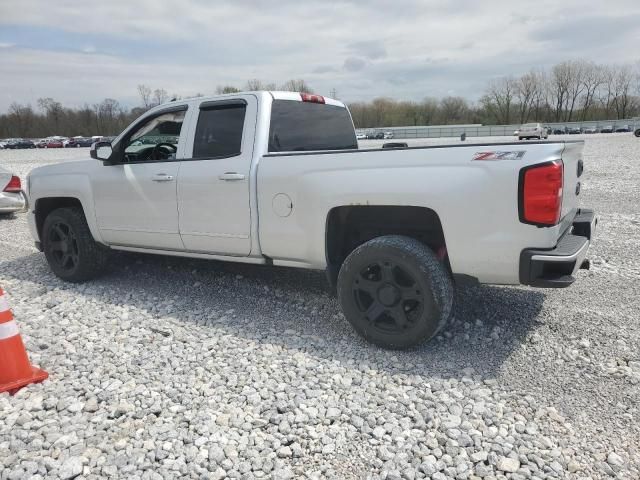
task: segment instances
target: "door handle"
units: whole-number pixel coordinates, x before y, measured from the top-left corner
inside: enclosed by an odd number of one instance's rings
[[[221,180],[228,181],[236,181],[243,180],[246,178],[244,174],[240,174],[235,172],[227,172],[223,174],[222,174],[217,177]]]
[[[156,174],[154,178],[152,180],[155,182],[167,182],[172,181],[174,180],[174,176],[162,173],[160,174]]]

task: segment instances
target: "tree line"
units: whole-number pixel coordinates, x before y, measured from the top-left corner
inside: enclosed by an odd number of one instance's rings
[[[478,102],[471,102],[462,97],[450,96],[439,99],[428,97],[420,101],[398,101],[388,98],[377,98],[367,102],[348,103],[356,128],[400,126],[465,124],[507,124],[532,122],[562,122],[619,119],[640,115],[640,62],[636,65],[601,65],[585,61],[564,61],[547,70],[531,70],[523,75],[498,78],[489,82]],[[141,104],[132,108],[125,107],[114,98],[106,98],[101,102],[76,108],[65,107],[53,98],[39,98],[36,105],[12,103],[6,113],[0,115],[0,138],[11,137],[39,138],[54,135],[116,135],[145,111],[180,96],[170,94],[163,88],[154,89],[147,85],[139,85],[137,89]],[[332,97],[339,97],[338,92],[316,92],[304,79],[292,79],[281,85],[251,79],[241,88],[231,85],[218,86],[215,91],[219,94],[253,90],[283,90],[327,94]]]
[[[451,96],[440,99],[428,97],[419,102],[407,101],[396,101],[386,98],[377,98],[370,102],[362,102],[349,104],[356,127],[364,128],[396,126],[467,124],[502,125],[536,122],[546,123],[622,119],[640,116],[640,62],[636,65],[601,65],[585,61],[564,61],[547,70],[535,69],[517,77],[513,76],[502,77],[489,82],[478,102],[472,103],[461,97]]]
[[[39,138],[56,135],[67,136],[90,136],[97,135],[110,136],[117,135],[133,121],[147,110],[170,100],[180,100],[180,95],[171,95],[163,88],[154,89],[147,85],[141,84],[136,88],[140,99],[140,104],[132,108],[127,108],[111,97],[94,104],[86,104],[79,108],[64,107],[61,102],[49,97],[38,99],[35,108],[29,104],[12,103],[5,114],[0,114],[0,138],[22,137],[27,138]],[[243,89],[228,85],[215,88],[217,94],[254,90],[286,90],[304,92],[311,92],[311,87],[302,79],[292,79],[279,86],[273,83],[264,83],[258,79],[248,80]],[[204,95],[199,93],[193,96],[199,97]]]

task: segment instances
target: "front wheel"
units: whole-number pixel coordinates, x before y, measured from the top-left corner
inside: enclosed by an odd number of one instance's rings
[[[451,314],[454,294],[453,283],[446,267],[427,246],[412,238],[398,235],[391,235],[375,238],[359,246],[347,257],[340,270],[338,278],[338,296],[345,316],[357,332],[369,341],[384,348],[399,349],[413,347],[431,339],[443,328]]]
[[[43,244],[43,249],[48,263],[54,274],[63,280],[76,283],[85,281],[95,277],[102,273],[105,269],[108,257],[108,250],[94,241],[81,208],[73,207],[69,208],[60,208],[53,211],[46,217],[43,227],[41,236]]]

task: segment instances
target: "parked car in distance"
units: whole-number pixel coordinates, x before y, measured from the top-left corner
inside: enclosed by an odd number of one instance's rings
[[[31,140],[23,139],[17,138],[19,139],[10,139],[5,145],[4,149],[28,149],[35,148],[35,144]]]
[[[609,125],[605,125],[600,129],[600,133],[613,133],[613,126]]]
[[[563,135],[566,133],[566,129],[564,128],[557,127],[553,130],[553,134],[556,135]]]
[[[568,133],[571,134],[578,134],[582,133],[580,129],[581,128],[575,127],[569,127],[568,129]]]
[[[519,130],[515,130],[513,133],[514,136],[518,136],[520,131]]]
[[[585,134],[593,134],[597,133],[597,128],[595,127],[585,127],[582,132]]]
[[[451,317],[455,292],[453,280],[546,287],[569,287],[586,257],[597,220],[592,210],[581,208],[580,184],[584,142],[542,142],[538,144],[464,144],[359,150],[349,110],[342,102],[317,95],[292,92],[249,92],[172,102],[149,109],[113,141],[93,144],[87,160],[46,165],[33,169],[28,176],[29,230],[55,275],[67,281],[80,282],[98,276],[109,263],[109,250],[118,250],[324,270],[331,285],[336,288],[345,317],[364,338],[385,348],[407,348],[434,338]],[[171,144],[160,139],[174,136]]]
[[[384,132],[383,133],[383,139],[393,139],[394,137],[394,133],[390,131],[386,131]]]
[[[618,133],[627,133],[632,131],[628,125],[623,125],[621,126],[616,127],[615,132]]]
[[[0,215],[5,215],[17,212],[24,212],[27,208],[27,202],[26,197],[22,189],[20,178],[7,170],[0,166]]]
[[[70,139],[69,139],[67,143],[65,144],[65,148],[67,148],[91,147],[91,146],[94,142],[95,141],[90,138],[80,137],[74,137]]]
[[[51,148],[63,148],[63,141],[59,139],[53,138],[46,138],[41,140],[35,145],[39,148],[44,148],[46,149]]]
[[[356,139],[358,140],[362,140],[367,139],[367,135],[364,133],[361,132],[356,134]]]
[[[548,133],[546,129],[542,124],[538,123],[529,123],[522,125],[519,131],[518,138],[519,140],[526,139],[530,139],[535,138],[539,140],[548,138]]]

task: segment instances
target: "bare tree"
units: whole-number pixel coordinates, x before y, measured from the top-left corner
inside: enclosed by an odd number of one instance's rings
[[[630,65],[623,65],[615,68],[614,85],[614,95],[613,102],[618,119],[626,118],[631,101],[632,101],[631,92],[634,76],[633,72]]]
[[[54,129],[54,131],[58,131],[60,127],[61,120],[63,115],[63,108],[61,103],[54,100],[53,98],[48,97],[46,98],[39,98],[37,102],[39,107],[45,114],[47,122],[49,127]]]
[[[305,80],[301,79],[291,79],[286,82],[282,85],[281,89],[285,91],[301,92],[305,92],[312,93],[311,87],[307,84]]]
[[[150,87],[144,84],[140,84],[136,87],[140,96],[143,108],[148,109],[152,107],[151,98],[152,91]]]
[[[264,85],[262,81],[258,79],[249,79],[246,84],[245,89],[247,91],[254,91],[265,90]]]
[[[390,124],[389,119],[394,103],[392,99],[386,98],[377,98],[372,101],[371,105],[373,116],[373,126],[378,127],[388,125]]]
[[[159,105],[164,103],[167,102],[167,101],[169,97],[167,91],[161,88],[159,89],[155,89],[153,92],[153,105]]]
[[[614,101],[615,95],[616,71],[612,66],[606,66],[602,68],[602,84],[598,91],[599,91],[599,98],[602,109],[603,108],[605,116],[610,116]]]
[[[265,83],[258,79],[250,79],[245,85],[245,91],[276,90],[278,89],[275,83]]]
[[[9,106],[8,117],[8,121],[10,122],[12,130],[12,135],[23,137],[27,137],[32,136],[34,129],[35,117],[35,113],[30,105],[22,105],[14,102]]]
[[[218,86],[216,89],[216,93],[219,94],[225,94],[236,93],[240,92],[240,89],[236,88],[237,87],[226,85],[228,86]]]
[[[517,90],[517,85],[515,81],[512,77],[505,77],[490,82],[486,94],[482,97],[481,102],[485,107],[496,119],[498,123],[507,124],[511,123],[511,112],[512,106]]]
[[[581,81],[584,87],[582,101],[582,111],[581,120],[584,121],[587,119],[589,112],[594,103],[595,99],[596,93],[604,81],[603,69],[599,66],[592,62],[584,64]]]
[[[99,123],[105,131],[111,133],[115,130],[115,126],[117,123],[117,119],[121,111],[120,106],[118,101],[110,98],[105,98],[97,107],[97,112]]]
[[[459,123],[464,120],[468,112],[469,108],[467,101],[461,97],[448,96],[442,99],[440,103],[440,111],[441,123],[446,124],[452,124]]]
[[[439,111],[439,107],[437,99],[426,97],[420,104],[420,111],[423,125],[429,125],[434,123],[438,115]]]
[[[584,76],[585,63],[578,61],[572,61],[570,62],[565,62],[567,65],[568,85],[566,106],[565,108],[566,112],[565,121],[572,121],[574,111],[580,97],[584,90],[583,78]]]
[[[526,123],[532,110],[537,97],[536,94],[542,89],[539,80],[539,75],[533,70],[520,77],[515,83],[515,93],[518,103],[518,115],[520,123]],[[539,120],[536,116],[533,120]]]
[[[568,62],[563,62],[556,65],[552,68],[547,85],[547,89],[549,98],[549,102],[554,111],[554,117],[555,121],[562,121],[566,103],[568,98],[571,79],[570,67]]]

